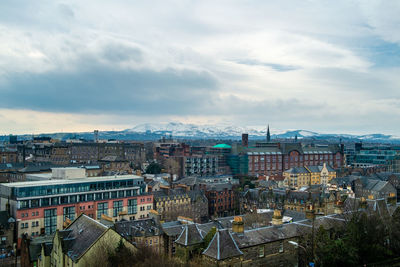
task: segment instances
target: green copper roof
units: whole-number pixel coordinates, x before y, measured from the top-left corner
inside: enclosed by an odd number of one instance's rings
[[[231,148],[231,146],[226,144],[218,144],[214,146],[212,147],[214,148]]]

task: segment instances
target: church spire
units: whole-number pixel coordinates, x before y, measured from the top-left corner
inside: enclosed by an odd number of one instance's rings
[[[268,123],[267,132],[267,142],[270,142],[271,140],[270,132],[269,125]]]

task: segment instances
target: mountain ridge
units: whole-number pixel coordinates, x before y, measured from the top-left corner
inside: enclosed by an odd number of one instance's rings
[[[193,124],[187,124],[179,122],[170,122],[168,123],[151,123],[139,124],[131,128],[119,131],[100,131],[99,134],[100,139],[137,140],[157,140],[163,137],[167,137],[171,136],[180,139],[203,139],[240,140],[242,133],[248,133],[250,139],[261,140],[266,138],[267,126],[236,126],[228,124],[205,124],[201,125]],[[308,139],[336,141],[343,140],[382,143],[400,143],[400,137],[392,135],[387,135],[378,133],[374,134],[357,135],[353,134],[323,134],[302,129],[298,130],[282,130],[271,128],[271,139],[292,139],[296,137],[300,139]],[[93,132],[82,132],[78,133],[45,133],[34,136],[47,136],[63,140],[74,138],[93,139]],[[33,135],[17,135],[22,139],[31,139]],[[0,140],[6,140],[7,136],[1,136]]]

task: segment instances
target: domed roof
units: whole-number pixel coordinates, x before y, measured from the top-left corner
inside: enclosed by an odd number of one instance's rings
[[[218,144],[212,147],[215,148],[229,148],[230,150],[231,146],[230,145],[224,144]]]

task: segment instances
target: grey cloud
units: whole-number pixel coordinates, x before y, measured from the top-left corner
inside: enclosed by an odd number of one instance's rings
[[[104,58],[112,62],[120,62],[132,60],[136,62],[142,62],[143,58],[143,54],[141,50],[138,48],[120,44],[121,43],[110,43],[103,48],[103,54]]]
[[[168,69],[160,72],[149,70],[129,70],[101,65],[95,65],[90,68],[72,72],[51,72],[40,74],[26,73],[9,75],[7,83],[1,86],[0,92],[2,96],[1,107],[10,108],[22,108],[42,111],[102,114],[112,113],[117,114],[176,114],[192,114],[199,113],[203,108],[207,107],[217,86],[216,82],[210,74],[205,72],[197,72],[189,70],[180,70]]]

